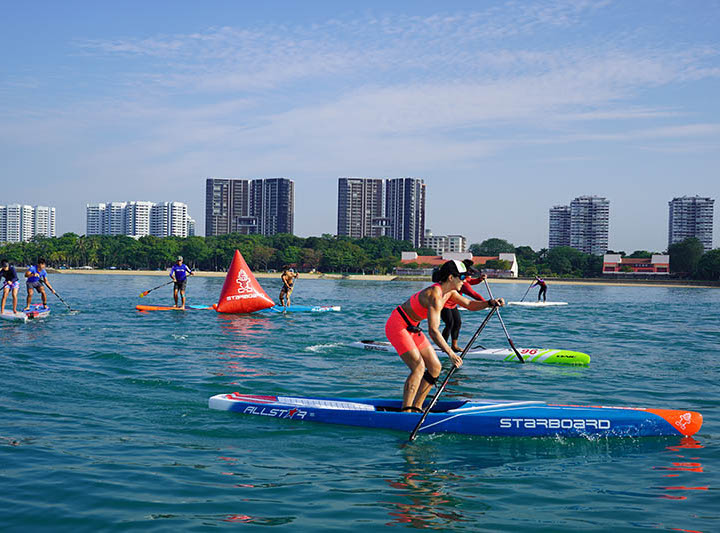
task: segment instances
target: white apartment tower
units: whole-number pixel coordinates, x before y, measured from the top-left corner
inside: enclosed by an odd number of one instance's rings
[[[680,242],[689,237],[697,237],[702,243],[706,252],[712,249],[713,241],[713,221],[714,199],[707,197],[689,197],[685,196],[675,198],[668,203],[669,211],[668,247],[672,244]]]
[[[166,237],[171,236],[188,237],[189,221],[188,209],[186,204],[179,202],[166,202],[158,203],[143,201],[134,201],[130,202],[114,202],[86,205],[86,235],[126,235],[137,237],[152,235],[159,237]]]
[[[570,246],[571,242],[571,210],[570,206],[560,205],[551,208],[549,212],[549,249],[564,246]]]
[[[573,200],[570,204],[570,245],[577,250],[594,255],[604,255],[608,249],[609,221],[609,202],[605,197],[591,196],[581,196]]]
[[[30,240],[36,235],[42,235],[48,237],[56,237],[55,220],[55,208],[53,207],[13,204],[0,207],[0,242],[26,242]]]
[[[609,202],[605,197],[591,196],[581,196],[574,199],[569,206],[558,205],[551,208],[549,214],[550,225],[549,230],[549,249],[561,246],[570,246],[585,253],[596,255],[602,255],[606,253],[608,248],[609,222]]]

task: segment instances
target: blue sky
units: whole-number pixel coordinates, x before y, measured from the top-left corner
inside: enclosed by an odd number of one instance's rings
[[[296,234],[305,236],[336,231],[338,176],[424,177],[428,188],[427,225],[435,234],[464,233],[473,243],[495,236],[537,249],[547,246],[548,208],[588,193],[607,197],[611,203],[610,248],[664,250],[667,243],[667,202],[676,195],[720,197],[720,2],[688,0],[581,1],[522,1],[472,2],[121,2],[3,2],[0,23],[0,167],[4,184],[0,202],[54,205],[58,210],[58,231],[83,233],[86,202],[142,200],[187,202],[201,232],[204,228],[205,177],[291,177],[296,182]],[[715,214],[714,243],[720,243],[720,214]]]

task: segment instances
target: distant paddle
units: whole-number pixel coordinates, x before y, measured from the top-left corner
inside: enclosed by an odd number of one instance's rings
[[[450,378],[458,368],[457,366],[453,365],[452,366],[442,383],[427,406],[424,410],[421,418],[413,430],[409,437],[409,441],[413,441],[430,411],[436,403],[439,397],[444,390]],[[497,312],[498,307],[493,307],[487,315],[460,355],[460,358],[463,359],[473,343],[489,321],[493,313]]]
[[[526,291],[526,292],[522,298],[521,298],[520,302],[524,301],[524,299],[527,295],[529,291],[532,287],[534,283],[534,279],[531,283],[531,284]]]
[[[76,312],[77,310],[72,309],[54,289],[50,289],[50,287],[48,287],[53,294],[67,307],[70,312]]]
[[[512,340],[509,335],[503,320],[501,317],[499,310],[497,314],[507,339],[509,342],[510,346],[519,360],[523,363],[525,362],[523,358],[515,346]],[[485,278],[484,282],[485,284],[491,299],[494,299],[491,290],[487,281]]]
[[[155,290],[175,282],[172,280],[168,282],[159,286],[152,288],[143,292],[138,296],[142,298],[144,297],[151,292]]]

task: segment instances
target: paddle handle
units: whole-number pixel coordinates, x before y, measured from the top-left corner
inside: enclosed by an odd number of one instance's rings
[[[511,338],[510,337],[506,327],[502,318],[498,310],[497,314],[503,329],[506,337],[510,345],[510,346],[521,363],[525,363],[525,361],[515,346]],[[491,299],[494,299],[489,285],[486,278],[484,281],[489,294]]]
[[[431,409],[435,406],[439,397],[444,390],[451,377],[458,368],[457,366],[453,365],[452,366],[442,383],[427,406],[424,410],[421,418],[409,436],[409,441],[413,441]],[[463,359],[473,343],[487,324],[494,313],[498,311],[495,305],[487,315],[461,353],[460,358]]]

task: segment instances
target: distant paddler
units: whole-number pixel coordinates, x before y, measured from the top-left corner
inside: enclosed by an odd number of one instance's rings
[[[3,259],[0,263],[0,277],[2,280],[2,294],[0,308],[0,314],[4,314],[6,301],[8,294],[12,292],[12,308],[13,314],[17,314],[17,307],[19,284],[19,280],[14,266],[10,265],[7,260]]]
[[[441,317],[445,326],[441,334],[445,340],[451,339],[451,347],[456,352],[463,351],[458,345],[459,334],[462,323],[460,313],[455,302],[451,300],[448,300],[441,312]],[[471,286],[480,283],[486,278],[485,274],[480,274],[479,277],[469,277],[464,280],[460,293],[469,296],[476,300],[484,301],[485,299],[479,294],[473,290]],[[467,275],[472,276],[479,273],[474,267],[471,259],[465,259],[463,262],[467,269]],[[434,276],[440,271],[436,271],[433,275],[433,281],[437,281]]]
[[[281,276],[281,280],[283,284],[279,296],[280,303],[284,307],[290,306],[290,297],[294,289],[294,284],[296,279],[299,275],[294,268],[285,267],[285,268]]]
[[[178,255],[176,262],[172,267],[170,273],[170,277],[174,283],[173,294],[175,304],[174,307],[178,308],[185,309],[185,293],[187,282],[187,275],[194,275],[194,273],[183,261],[183,257]],[[178,306],[178,293],[180,293],[182,305]]]
[[[31,305],[33,292],[38,291],[41,296],[43,307],[47,307],[47,297],[44,285],[54,292],[54,290],[48,280],[45,268],[46,264],[44,258],[38,258],[36,265],[29,265],[25,273],[27,293],[27,300],[25,310],[29,310]]]
[[[547,285],[544,279],[540,278],[536,276],[535,279],[535,283],[530,287],[539,286],[538,298],[537,299],[539,303],[541,295],[544,303],[546,301]]]
[[[441,372],[441,363],[434,349],[419,327],[419,323],[427,318],[429,335],[435,344],[446,353],[454,365],[459,368],[462,364],[462,360],[446,342],[439,330],[441,312],[447,302],[451,301],[469,310],[474,311],[504,305],[504,300],[500,298],[487,301],[470,301],[459,293],[465,280],[469,275],[466,265],[456,259],[444,263],[434,277],[435,284],[412,295],[408,300],[393,311],[386,323],[385,330],[388,339],[402,359],[411,371],[405,383],[403,395],[403,411],[421,413],[425,398]]]

